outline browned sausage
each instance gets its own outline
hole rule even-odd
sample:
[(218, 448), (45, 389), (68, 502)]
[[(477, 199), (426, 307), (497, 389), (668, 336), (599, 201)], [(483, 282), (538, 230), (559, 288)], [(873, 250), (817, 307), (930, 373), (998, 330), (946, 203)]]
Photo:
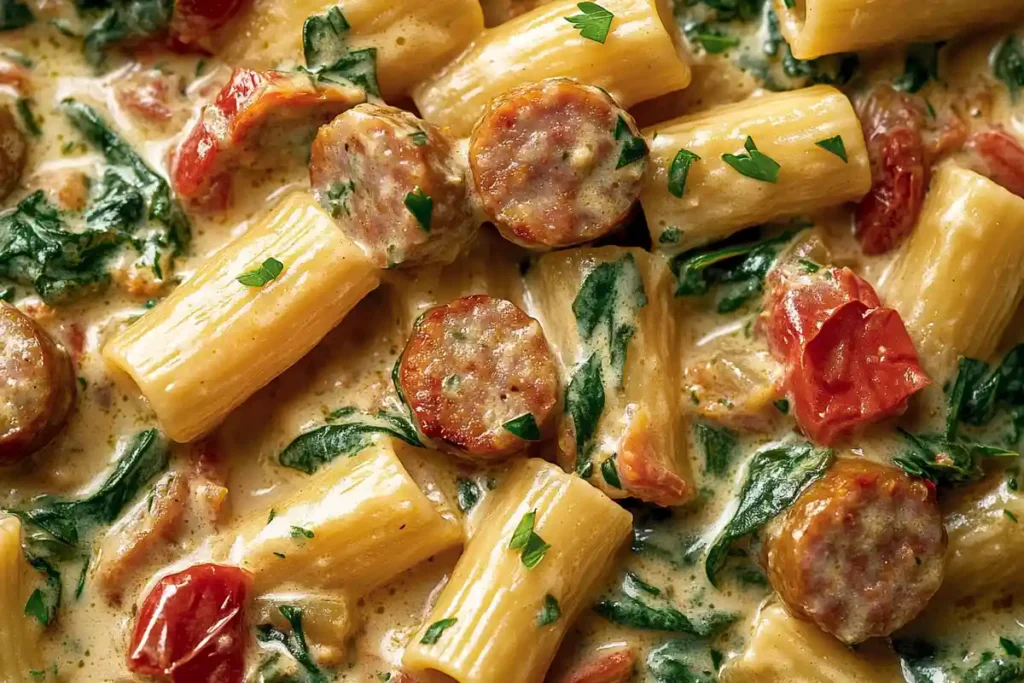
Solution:
[(363, 248), (378, 266), (387, 267), (452, 261), (473, 234), (478, 225), (468, 200), (464, 166), (456, 155), (454, 142), (438, 128), (396, 108), (365, 103), (346, 112), (321, 129), (313, 145), (310, 166), (311, 183), (316, 198), (335, 218), (345, 233)]
[(18, 462), (48, 443), (64, 424), (75, 397), (75, 374), (71, 360), (65, 349), (52, 339), (49, 334), (30, 318), (11, 305), (0, 301), (0, 416), (0, 465)]
[(483, 458), (500, 457), (526, 448), (528, 443), (550, 433), (557, 401), (558, 385), (557, 367), (539, 323), (510, 302), (476, 294), (430, 310), (419, 318), (403, 353), (398, 374), (399, 384), (423, 434), (439, 441), (441, 447), (455, 454)]
[(911, 620), (924, 608), (943, 580), (947, 540), (934, 490), (925, 480), (915, 479), (896, 468), (861, 459), (845, 458), (838, 460), (828, 473), (804, 492), (788, 512), (770, 525), (764, 545), (764, 557), (771, 583), (793, 614), (807, 618), (848, 645), (878, 636), (886, 636)]
[(635, 652), (630, 648), (623, 648), (612, 652), (599, 654), (581, 663), (564, 675), (548, 683), (627, 683), (632, 677), (634, 670), (636, 658)]
[(6, 198), (17, 186), (24, 168), (27, 154), (27, 144), (24, 136), (18, 127), (13, 113), (7, 107), (0, 107), (0, 200)]
[(485, 215), (507, 239), (528, 248), (545, 249), (570, 246), (591, 241), (609, 233), (626, 219), (640, 192), (649, 153), (632, 117), (601, 89), (566, 79), (549, 79), (512, 90), (494, 101), (475, 127), (470, 140), (470, 166), (475, 192)]

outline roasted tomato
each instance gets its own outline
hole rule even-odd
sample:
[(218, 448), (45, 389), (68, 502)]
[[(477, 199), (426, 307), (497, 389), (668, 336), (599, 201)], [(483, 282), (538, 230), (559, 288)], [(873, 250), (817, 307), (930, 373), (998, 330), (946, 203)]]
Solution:
[(968, 141), (968, 148), (976, 158), (974, 166), (977, 170), (1016, 195), (1024, 197), (1024, 149), (1015, 137), (1000, 129), (991, 129), (973, 134)]
[(922, 207), (927, 185), (927, 170), (922, 132), (923, 115), (912, 98), (885, 86), (874, 90), (861, 105), (859, 112), (872, 169), (873, 186), (867, 196), (861, 202), (856, 213), (856, 235), (865, 254), (881, 254), (895, 247), (909, 235), (916, 223)]
[(796, 263), (778, 268), (769, 276), (770, 289), (762, 322), (772, 355), (784, 365), (782, 388), (793, 406), (796, 419), (803, 432), (816, 442), (830, 444), (848, 434), (857, 426), (898, 414), (905, 410), (909, 397), (932, 383), (919, 364), (917, 353), (898, 312), (883, 306), (871, 285), (846, 268), (827, 267), (809, 273)]
[(240, 158), (247, 152), (259, 151), (262, 157), (265, 153), (291, 148), (307, 150), (317, 128), (345, 110), (365, 101), (365, 92), (355, 87), (327, 83), (317, 84), (301, 73), (259, 72), (238, 68), (210, 106), (205, 107), (200, 117), (179, 147), (172, 162), (172, 182), (177, 193), (185, 199), (208, 208), (223, 208), (229, 200), (232, 169), (247, 164)]
[(135, 673), (158, 677), (178, 683), (241, 683), (244, 673), (245, 611), (253, 579), (249, 573), (236, 567), (202, 564), (162, 578), (145, 599), (138, 614), (128, 654), (128, 668)]

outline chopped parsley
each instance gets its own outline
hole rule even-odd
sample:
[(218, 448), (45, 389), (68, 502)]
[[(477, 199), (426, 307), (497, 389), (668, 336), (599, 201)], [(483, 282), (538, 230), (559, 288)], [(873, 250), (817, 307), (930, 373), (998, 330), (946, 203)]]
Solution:
[(556, 598), (550, 594), (546, 594), (542, 608), (537, 617), (537, 626), (542, 627), (552, 624), (561, 617), (561, 612), (559, 604)]
[(350, 180), (346, 182), (337, 181), (327, 190), (327, 207), (333, 217), (338, 218), (343, 212), (346, 216), (351, 215), (349, 203), (349, 199), (355, 187), (354, 181)]
[(1017, 523), (1018, 519), (1016, 515), (1008, 509), (1004, 509), (1003, 512), (1004, 516), (1011, 520), (1012, 522)]
[(682, 239), (682, 231), (676, 227), (670, 227), (663, 230), (657, 241), (661, 244), (676, 244)]
[(564, 17), (575, 29), (579, 30), (582, 37), (599, 43), (604, 44), (610, 31), (614, 16), (610, 11), (593, 2), (581, 2), (576, 5), (583, 14)]
[(781, 400), (774, 401), (773, 404), (779, 412), (784, 415), (788, 415), (790, 408), (790, 402), (786, 399), (779, 399)]
[(296, 538), (303, 538), (310, 539), (314, 538), (314, 531), (297, 526), (290, 526), (290, 533), (291, 537)]
[(739, 37), (731, 36), (721, 29), (709, 26), (704, 22), (688, 24), (684, 29), (687, 39), (700, 45), (708, 54), (719, 54), (729, 49), (740, 45)]
[(464, 513), (469, 512), (479, 501), (481, 494), (479, 485), (471, 479), (462, 478), (458, 478), (456, 482), (457, 496), (457, 503), (460, 510)]
[[(668, 178), (668, 189), (671, 194), (678, 198), (682, 198), (685, 189), (689, 171), (693, 162), (701, 159), (697, 154), (685, 149), (681, 149), (676, 155), (669, 169)], [(664, 236), (668, 231), (666, 230), (658, 241), (663, 241)], [(674, 229), (678, 235), (678, 229)], [(679, 241), (677, 237), (674, 241)]]
[(539, 441), (541, 437), (540, 430), (532, 413), (526, 413), (505, 423), (503, 426), (505, 430), (522, 439), (528, 441)]
[(26, 129), (32, 136), (37, 138), (42, 135), (42, 130), (32, 110), (32, 104), (30, 100), (26, 98), (19, 98), (16, 103), (16, 107)]
[(283, 272), (284, 266), (282, 262), (274, 258), (268, 258), (256, 269), (248, 271), (237, 277), (237, 281), (246, 286), (259, 288), (264, 286), (275, 279)]
[(510, 550), (521, 550), (521, 560), (526, 569), (532, 569), (539, 564), (551, 546), (544, 541), (534, 530), (536, 518), (536, 509), (525, 514), (517, 526), (509, 545)]
[(617, 164), (615, 169), (620, 169), (641, 160), (645, 158), (648, 150), (645, 139), (641, 136), (634, 136), (631, 128), (625, 117), (620, 115), (617, 121), (616, 127), (614, 131), (614, 136), (617, 141), (621, 140), (623, 144)]
[(411, 134), (410, 137), (412, 140), (414, 145), (419, 146), (424, 146), (428, 144), (428, 137), (425, 131), (420, 130)]
[(747, 136), (744, 146), (748, 153), (739, 155), (729, 154), (724, 154), (721, 159), (742, 175), (762, 182), (777, 183), (781, 166), (773, 159), (758, 150), (751, 136)]
[(418, 185), (414, 190), (406, 195), (404, 203), (409, 212), (414, 216), (423, 230), (429, 233), (431, 229), (433, 210), (433, 199), (428, 196)]
[(844, 163), (848, 163), (848, 157), (842, 137), (838, 135), (831, 138), (824, 139), (816, 142), (817, 146), (833, 154), (843, 160)]
[(457, 618), (445, 618), (430, 625), (423, 636), (420, 641), (421, 644), (432, 645), (437, 643), (445, 630), (457, 623)]
[(600, 469), (603, 479), (608, 485), (618, 489), (623, 489), (619, 476), (616, 463), (617, 456), (613, 455), (601, 463)]
[(0, 0), (0, 31), (14, 30), (26, 26), (34, 21), (34, 17), (29, 7), (20, 0)]

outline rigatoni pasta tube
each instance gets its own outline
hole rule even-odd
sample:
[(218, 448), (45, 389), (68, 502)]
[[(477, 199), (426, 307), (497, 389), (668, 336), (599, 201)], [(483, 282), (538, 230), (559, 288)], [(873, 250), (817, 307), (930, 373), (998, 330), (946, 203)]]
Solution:
[(559, 429), (558, 461), (566, 470), (574, 470), (616, 499), (631, 496), (662, 505), (683, 505), (696, 494), (679, 408), (678, 333), (673, 306), (673, 278), (663, 259), (639, 249), (605, 248), (556, 252), (540, 258), (526, 277), (532, 313), (540, 322), (562, 366), (565, 391), (564, 410)]
[[(544, 461), (532, 459), (517, 464), (500, 484), (484, 522), (467, 547), (428, 618), (406, 648), (403, 665), (411, 673), (439, 672), (461, 683), (540, 683), (569, 627), (615, 561), (617, 553), (630, 534), (631, 516), (594, 487)], [(525, 549), (510, 548), (510, 543), (525, 516), (535, 512), (534, 533), (551, 546), (532, 569), (525, 565)], [(555, 619), (549, 605), (555, 600), (560, 615)], [(447, 627), (437, 636), (438, 622)]]
[[(345, 238), (332, 219), (304, 192), (286, 198), (270, 215), (240, 238), (209, 258), (187, 282), (110, 342), (103, 350), (106, 361), (130, 375), (151, 405), (166, 433), (175, 441), (188, 442), (210, 431), (232, 410), (310, 351), (379, 281), (378, 272), (358, 248)], [(270, 257), (283, 264), (283, 272), (262, 286), (246, 286), (237, 278), (260, 267)]]
[(661, 17), (657, 0), (604, 0), (601, 5), (615, 16), (604, 44), (585, 38), (566, 18), (581, 14), (576, 0), (555, 0), (484, 33), (455, 60), (435, 76), (414, 89), (413, 96), (424, 120), (449, 127), (456, 136), (467, 136), (490, 100), (517, 86), (551, 77), (569, 77), (604, 88), (624, 107), (686, 87), (690, 81), (690, 69), (677, 50), (672, 16)]
[(1024, 8), (1019, 0), (977, 0), (971, 3), (958, 0), (796, 0), (788, 5), (782, 0), (774, 0), (775, 10), (779, 18), (781, 30), (797, 59), (808, 60), (829, 54), (867, 50), (893, 43), (931, 42), (969, 32), (980, 27), (1009, 23), (1024, 16)]
[[(861, 199), (871, 187), (871, 173), (861, 125), (848, 98), (833, 87), (819, 86), (756, 98), (654, 126), (644, 131), (651, 149), (651, 172), (640, 199), (655, 246), (674, 252), (720, 240), (742, 228)], [(722, 156), (747, 154), (745, 143), (749, 136), (759, 151), (779, 164), (777, 182), (767, 182), (746, 176), (725, 161)], [(684, 150), (700, 157), (691, 162), (680, 197), (679, 173), (670, 176), (675, 158)], [(816, 143), (840, 137), (847, 160)]]
[(1024, 520), (1024, 495), (1010, 487), (1004, 474), (999, 473), (998, 477), (978, 484), (963, 492), (958, 492), (955, 499), (948, 501), (945, 524), (949, 538), (945, 579), (934, 600), (938, 604), (954, 604), (969, 598), (980, 598), (987, 594), (997, 595), (1021, 586), (1020, 568), (1024, 563), (1024, 525), (1017, 520)]
[(895, 655), (878, 644), (878, 651), (869, 651), (870, 646), (854, 651), (811, 623), (792, 616), (780, 605), (776, 603), (763, 606), (755, 620), (753, 633), (745, 651), (738, 657), (729, 661), (719, 673), (722, 683), (842, 683), (903, 683), (899, 661)]
[(917, 225), (886, 281), (887, 303), (900, 313), (929, 372), (941, 381), (959, 354), (986, 360), (994, 351), (1024, 292), (1024, 200), (979, 174), (947, 164), (934, 177)]
[(224, 62), (236, 66), (258, 69), (275, 68), (282, 64), (303, 64), (302, 28), (307, 17), (338, 6), (350, 26), (347, 44), (354, 50), (376, 48), (377, 74), (383, 97), (390, 101), (408, 93), (414, 84), (427, 78), (461, 52), (484, 28), (483, 13), (477, 0), (255, 0), (241, 18), (226, 29), (229, 33), (227, 44), (219, 53)]
[(306, 482), (291, 500), (276, 504), (272, 518), (268, 510), (255, 515), (236, 533), (229, 560), (253, 573), (256, 593), (296, 585), (304, 590), (342, 591), (347, 597), (358, 598), (432, 556), (462, 543), (463, 529), (452, 513), (442, 514), (418, 487), (396, 455), (388, 439), (379, 439), (377, 443), (351, 458), (340, 458)]
[(25, 614), (25, 604), (30, 592), (27, 588), (29, 566), (24, 557), (21, 542), (21, 522), (15, 517), (0, 518), (0, 681), (7, 683), (28, 683), (42, 679), (33, 676), (31, 672), (35, 671), (37, 677), (43, 668), (40, 657), (39, 645), (40, 627), (31, 617)]

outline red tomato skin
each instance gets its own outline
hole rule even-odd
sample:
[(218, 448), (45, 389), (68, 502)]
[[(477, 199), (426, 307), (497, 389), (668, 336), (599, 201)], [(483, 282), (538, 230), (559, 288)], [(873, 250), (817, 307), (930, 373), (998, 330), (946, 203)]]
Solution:
[(236, 567), (202, 563), (161, 579), (144, 600), (137, 617), (128, 655), (128, 669), (136, 673), (156, 677), (176, 683), (242, 683), (244, 674), (245, 611), (252, 584), (252, 575)]
[(968, 141), (968, 148), (978, 157), (981, 172), (995, 182), (1016, 195), (1024, 198), (1024, 148), (1011, 134), (999, 129), (991, 129), (974, 133)]
[(781, 389), (789, 398), (798, 424), (803, 432), (815, 442), (830, 445), (847, 436), (859, 425), (877, 421), (903, 412), (910, 396), (929, 385), (931, 381), (920, 366), (915, 348), (898, 313), (883, 306), (871, 285), (846, 268), (828, 268), (813, 274), (797, 274), (780, 267), (770, 277), (771, 290), (765, 312), (764, 324), (771, 352), (785, 366)]
[(872, 169), (873, 187), (859, 205), (856, 215), (856, 235), (864, 252), (868, 254), (882, 254), (900, 244), (914, 228), (924, 200), (928, 178), (925, 147), (922, 132), (923, 118), (913, 98), (888, 88), (878, 88), (870, 94), (860, 109), (860, 117)]

